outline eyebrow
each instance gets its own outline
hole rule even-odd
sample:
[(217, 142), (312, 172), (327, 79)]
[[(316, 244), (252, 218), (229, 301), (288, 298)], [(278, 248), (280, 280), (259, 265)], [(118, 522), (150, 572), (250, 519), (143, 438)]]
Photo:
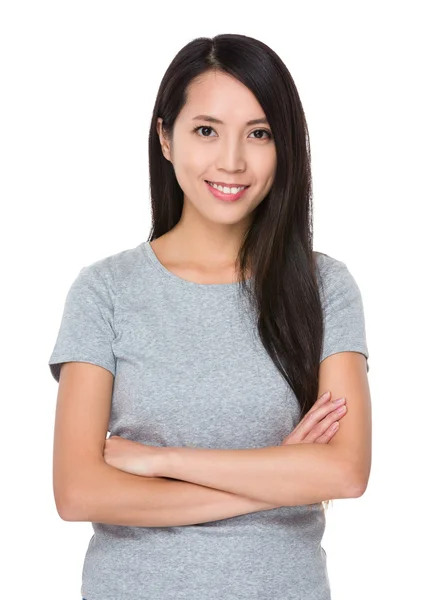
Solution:
[[(218, 124), (224, 124), (223, 121), (209, 115), (198, 115), (191, 120), (200, 120)], [(267, 119), (264, 117), (256, 119), (254, 119), (247, 122), (246, 121), (246, 125), (266, 124), (267, 126), (268, 122)]]

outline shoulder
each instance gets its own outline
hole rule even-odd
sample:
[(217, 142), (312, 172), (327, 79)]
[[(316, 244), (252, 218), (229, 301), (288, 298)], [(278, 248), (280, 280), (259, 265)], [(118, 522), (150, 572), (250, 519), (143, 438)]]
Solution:
[(347, 266), (344, 262), (325, 253), (315, 251), (314, 253), (316, 260), (318, 281), (323, 301), (330, 301), (336, 296), (350, 296), (354, 297), (360, 295), (360, 291), (357, 282)]
[(314, 251), (314, 255), (316, 260), (317, 270), (318, 277), (319, 277), (324, 281), (345, 276), (349, 272), (346, 264), (342, 261), (327, 254), (318, 251)]
[(94, 261), (86, 265), (80, 270), (79, 277), (84, 282), (92, 281), (96, 285), (103, 286), (107, 288), (111, 293), (115, 294), (130, 282), (138, 277), (143, 270), (143, 242), (132, 248), (126, 249)]
[(315, 257), (317, 265), (321, 275), (323, 276), (328, 274), (332, 271), (337, 271), (342, 270), (347, 268), (344, 262), (327, 254), (318, 251), (314, 251), (313, 253)]

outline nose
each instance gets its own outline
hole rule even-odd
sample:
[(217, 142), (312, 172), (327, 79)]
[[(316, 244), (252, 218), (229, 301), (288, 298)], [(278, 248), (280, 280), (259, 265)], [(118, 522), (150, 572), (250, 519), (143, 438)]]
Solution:
[(246, 158), (245, 158), (243, 145), (236, 140), (228, 140), (219, 144), (219, 153), (217, 159), (217, 169), (229, 172), (238, 172), (246, 170)]

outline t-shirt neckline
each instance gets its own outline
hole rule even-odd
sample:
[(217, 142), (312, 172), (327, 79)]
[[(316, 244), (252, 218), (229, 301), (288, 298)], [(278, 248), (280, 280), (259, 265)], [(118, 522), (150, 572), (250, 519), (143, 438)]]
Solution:
[[(159, 260), (152, 247), (149, 241), (145, 241), (141, 245), (146, 256), (157, 271), (164, 276), (172, 281), (172, 282), (182, 286), (189, 287), (192, 289), (230, 291), (238, 290), (239, 282), (225, 283), (216, 283), (204, 284), (187, 280), (182, 278), (168, 270)], [(250, 284), (252, 280), (252, 277), (246, 281)]]

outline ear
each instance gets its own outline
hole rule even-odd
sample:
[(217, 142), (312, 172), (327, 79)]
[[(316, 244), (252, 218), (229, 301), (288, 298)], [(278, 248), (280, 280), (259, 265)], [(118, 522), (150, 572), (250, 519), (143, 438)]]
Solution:
[(159, 137), (163, 155), (168, 161), (172, 162), (171, 159), (171, 154), (170, 145), (164, 134), (163, 129), (163, 119), (160, 117), (158, 117), (157, 122), (157, 132)]

